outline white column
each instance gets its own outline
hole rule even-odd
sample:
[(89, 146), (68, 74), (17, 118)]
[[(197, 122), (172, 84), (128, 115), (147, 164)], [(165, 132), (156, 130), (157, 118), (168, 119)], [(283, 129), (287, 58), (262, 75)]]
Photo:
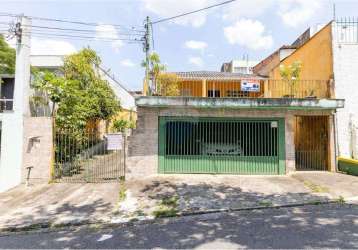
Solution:
[(3, 113), (1, 118), (2, 124), (2, 130), (1, 143), (2, 149), (0, 161), (0, 192), (7, 190), (21, 183), (23, 165), (23, 151), (25, 146), (26, 140), (24, 137), (24, 122), (25, 118), (30, 116), (29, 105), (30, 72), (30, 44), (31, 20), (25, 17), (21, 17), (21, 23), (22, 35), (16, 46), (16, 61), (15, 78), (13, 111), (9, 112)]
[(31, 37), (31, 20), (26, 17), (22, 17), (21, 21), (21, 25), (22, 33), (21, 40), (17, 42), (16, 49), (16, 61), (15, 78), (14, 101), (14, 110), (17, 114), (21, 113), (22, 115), (29, 116), (30, 112), (29, 107), (29, 100), (30, 78), (30, 69)]

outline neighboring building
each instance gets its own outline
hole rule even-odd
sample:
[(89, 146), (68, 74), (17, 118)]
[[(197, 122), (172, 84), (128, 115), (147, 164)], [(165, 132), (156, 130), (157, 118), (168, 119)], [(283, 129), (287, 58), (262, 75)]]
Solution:
[[(261, 75), (276, 79), (280, 79), (280, 65), (289, 65), (296, 61), (302, 61), (302, 71), (300, 77), (303, 80), (321, 80), (330, 82), (332, 97), (340, 99), (345, 99), (345, 108), (337, 111), (335, 127), (337, 131), (337, 147), (338, 155), (345, 157), (358, 158), (357, 151), (357, 133), (356, 129), (358, 126), (358, 100), (357, 95), (354, 90), (358, 81), (358, 75), (356, 73), (358, 62), (358, 20), (353, 21), (332, 21), (320, 29), (309, 29), (300, 36), (292, 45), (296, 49), (283, 58), (277, 59), (272, 59), (272, 56), (264, 60), (254, 68), (254, 72)], [(268, 65), (265, 69), (262, 65)]]
[(273, 67), (275, 67), (280, 64), (280, 62), (290, 55), (291, 54), (296, 50), (296, 46), (289, 46), (285, 45), (280, 48), (263, 60), (257, 64), (253, 67), (253, 73), (262, 76), (268, 76)]
[[(39, 95), (30, 86), (31, 79), (30, 74), (30, 65), (34, 68), (42, 70), (58, 71), (63, 64), (63, 55), (30, 55), (30, 49), (28, 36), (22, 40), (22, 45), (17, 53), (16, 76), (10, 75), (0, 75), (0, 151), (0, 192), (7, 190), (25, 181), (31, 167), (31, 172), (30, 176), (31, 182), (48, 182), (51, 175), (50, 171), (53, 158), (53, 145), (52, 122), (50, 109), (49, 105), (35, 105), (32, 100), (34, 96)], [(113, 76), (109, 75), (107, 71), (100, 69), (103, 78), (107, 80), (119, 100), (123, 109), (118, 116), (124, 119), (136, 119), (136, 110), (134, 98)]]
[[(326, 170), (335, 171), (335, 136), (333, 126), (333, 114), (344, 105), (344, 101), (332, 97), (327, 81), (315, 81), (302, 83), (305, 88), (293, 89), (287, 81), (267, 79), (257, 75), (220, 72), (201, 71), (197, 72), (178, 72), (180, 96), (142, 96), (136, 98), (138, 118), (137, 127), (129, 141), (129, 154), (127, 170), (127, 178), (141, 178), (149, 175), (183, 173), (190, 174), (199, 173), (222, 174), (268, 174), (273, 175), (284, 174), (297, 170)], [(309, 88), (319, 89), (315, 97), (307, 95)]]
[(61, 67), (63, 66), (64, 55), (31, 55), (30, 58), (30, 62), (31, 66), (35, 67), (42, 70), (56, 71), (57, 70)]
[(252, 74), (253, 72), (253, 67), (258, 63), (257, 61), (241, 60), (233, 60), (227, 63), (223, 63), (221, 68), (221, 72), (235, 73), (248, 74)]
[(136, 111), (135, 99), (131, 92), (124, 87), (115, 77), (115, 76), (110, 74), (109, 71), (102, 68), (100, 68), (100, 74), (102, 75), (103, 79), (107, 80), (107, 81), (117, 97), (120, 102), (121, 108), (120, 112), (118, 112), (106, 126), (107, 128), (111, 128), (112, 126), (112, 121), (116, 120), (117, 119), (121, 119), (129, 121), (134, 123), (135, 122), (137, 118)]
[[(120, 102), (121, 107), (121, 111), (117, 115), (115, 118), (121, 119), (134, 120), (136, 119), (136, 111), (135, 100), (132, 94), (116, 79), (114, 75), (109, 73), (110, 70), (103, 69), (105, 68), (100, 66), (99, 70), (101, 77), (106, 80), (114, 92)], [(30, 60), (32, 66), (40, 70), (58, 71), (63, 66), (64, 60), (65, 55), (31, 55)], [(36, 110), (37, 113), (41, 113), (42, 111)], [(38, 107), (35, 108), (39, 109)]]

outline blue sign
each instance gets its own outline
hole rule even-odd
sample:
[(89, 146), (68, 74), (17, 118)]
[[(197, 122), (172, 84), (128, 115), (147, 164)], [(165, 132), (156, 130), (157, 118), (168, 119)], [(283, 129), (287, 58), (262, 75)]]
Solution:
[(260, 92), (260, 82), (256, 81), (248, 80), (243, 80), (241, 83), (241, 91), (252, 92)]

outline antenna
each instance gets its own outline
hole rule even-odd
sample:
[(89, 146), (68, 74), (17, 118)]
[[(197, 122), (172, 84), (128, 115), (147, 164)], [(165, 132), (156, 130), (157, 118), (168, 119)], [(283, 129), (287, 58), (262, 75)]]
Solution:
[(336, 5), (337, 4), (333, 3), (333, 19), (335, 22), (336, 18)]

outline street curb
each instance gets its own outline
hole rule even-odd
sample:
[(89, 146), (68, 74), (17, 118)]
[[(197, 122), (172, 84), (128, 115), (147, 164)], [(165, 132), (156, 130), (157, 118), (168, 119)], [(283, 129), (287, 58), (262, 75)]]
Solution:
[(95, 226), (105, 228), (124, 226), (142, 225), (155, 223), (163, 221), (168, 221), (168, 219), (173, 219), (177, 218), (219, 213), (226, 213), (242, 211), (249, 211), (271, 209), (287, 208), (296, 207), (301, 207), (310, 205), (337, 204), (343, 204), (338, 200), (328, 200), (326, 201), (315, 201), (300, 203), (294, 203), (281, 205), (267, 206), (258, 206), (242, 208), (235, 208), (213, 209), (200, 211), (184, 212), (180, 212), (175, 215), (177, 216), (169, 217), (164, 217), (152, 218), (144, 217), (143, 219), (139, 219), (133, 218), (128, 221), (120, 222), (115, 222), (108, 220), (83, 220), (71, 222), (63, 223), (54, 223), (48, 222), (31, 224), (26, 226), (22, 226), (0, 227), (0, 237), (15, 233), (22, 233), (47, 230), (45, 231), (53, 231), (60, 230), (66, 227)]

